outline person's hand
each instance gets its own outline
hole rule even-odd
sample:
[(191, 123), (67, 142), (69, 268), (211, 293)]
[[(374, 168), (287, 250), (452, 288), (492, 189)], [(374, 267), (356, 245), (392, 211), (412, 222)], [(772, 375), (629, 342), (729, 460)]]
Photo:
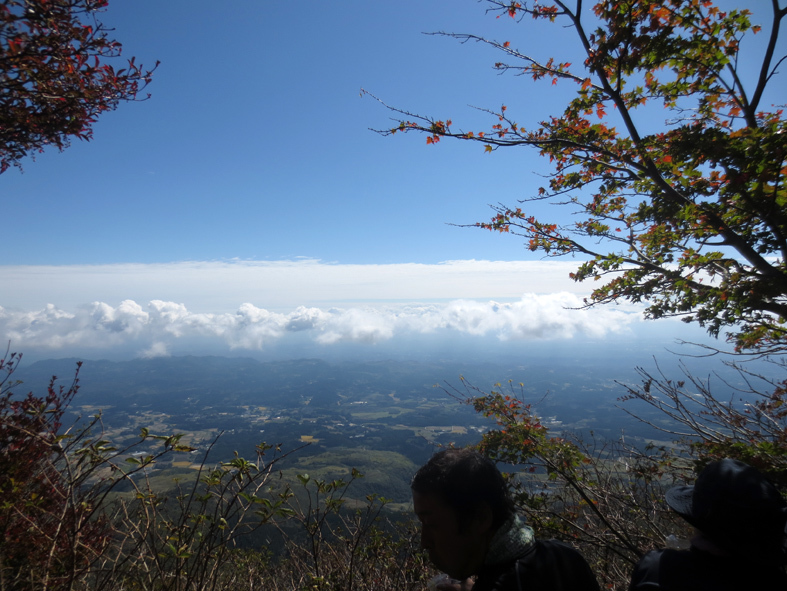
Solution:
[(430, 591), (471, 591), (474, 584), (473, 578), (468, 578), (463, 581), (453, 579), (444, 574), (434, 577), (429, 583), (429, 587)]
[(454, 579), (450, 579), (446, 582), (437, 585), (437, 591), (471, 591), (474, 584), (474, 580), (472, 578), (468, 578), (463, 581), (458, 581)]

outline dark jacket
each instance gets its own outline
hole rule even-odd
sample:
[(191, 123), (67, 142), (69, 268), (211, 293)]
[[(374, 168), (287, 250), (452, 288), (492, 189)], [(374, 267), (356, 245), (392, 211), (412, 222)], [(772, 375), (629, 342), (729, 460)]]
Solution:
[(544, 541), (538, 540), (528, 552), (516, 560), (491, 567), (485, 567), (479, 574), (472, 591), (599, 591), (599, 586), (589, 566), (580, 553), (568, 545), (555, 540)]
[(768, 591), (787, 591), (787, 576), (782, 569), (775, 567), (767, 568), (760, 564), (754, 564), (739, 558), (715, 555), (693, 548), (689, 550), (658, 550), (650, 552), (644, 556), (634, 569), (629, 591), (738, 591), (745, 590)]

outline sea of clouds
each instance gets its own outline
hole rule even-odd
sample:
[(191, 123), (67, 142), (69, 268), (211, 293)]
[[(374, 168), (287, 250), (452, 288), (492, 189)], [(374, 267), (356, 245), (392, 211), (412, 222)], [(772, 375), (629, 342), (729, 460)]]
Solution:
[(629, 306), (602, 306), (582, 310), (588, 287), (568, 279), (577, 262), (535, 261), (448, 261), (436, 264), (337, 264), (307, 259), (290, 261), (198, 261), (155, 264), (123, 264), (43, 266), (0, 266), (0, 340), (27, 354), (62, 356), (156, 356), (186, 354), (241, 354), (289, 350), (289, 355), (321, 354), (351, 346), (356, 351), (378, 348), (449, 346), (482, 349), (496, 344), (606, 338), (641, 331), (641, 308)]
[(300, 306), (288, 312), (273, 311), (247, 303), (241, 304), (234, 313), (207, 313), (190, 311), (184, 304), (154, 299), (143, 305), (132, 300), (124, 300), (115, 306), (97, 301), (69, 312), (50, 304), (34, 311), (16, 311), (0, 307), (0, 333), (15, 349), (60, 352), (85, 348), (100, 349), (124, 348), (133, 345), (141, 356), (168, 355), (182, 344), (201, 342), (212, 349), (259, 351), (272, 348), (294, 335), (324, 346), (347, 343), (372, 345), (421, 334), (451, 334), (456, 338), (493, 337), (499, 341), (571, 339), (578, 336), (600, 337), (629, 330), (632, 323), (639, 320), (639, 314), (612, 307), (582, 310), (582, 300), (573, 294), (563, 292), (555, 294), (526, 294), (519, 301), (504, 303), (492, 301), (456, 300), (444, 303), (319, 308)]

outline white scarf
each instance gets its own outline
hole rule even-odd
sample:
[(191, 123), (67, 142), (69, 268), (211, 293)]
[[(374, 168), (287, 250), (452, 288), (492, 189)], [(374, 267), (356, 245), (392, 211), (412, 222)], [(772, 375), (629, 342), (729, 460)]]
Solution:
[(518, 515), (514, 515), (501, 526), (494, 534), (484, 561), (484, 566), (492, 566), (514, 560), (522, 556), (534, 546), (535, 540), (533, 529), (526, 525)]

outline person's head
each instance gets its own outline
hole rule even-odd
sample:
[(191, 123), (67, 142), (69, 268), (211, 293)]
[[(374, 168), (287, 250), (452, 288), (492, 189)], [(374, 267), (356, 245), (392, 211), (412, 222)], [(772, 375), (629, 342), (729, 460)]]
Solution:
[(708, 464), (700, 473), (693, 486), (681, 486), (670, 489), (666, 495), (667, 504), (675, 511), (717, 545), (731, 554), (744, 555), (764, 561), (784, 560), (784, 546), (787, 541), (787, 504), (777, 488), (766, 479), (759, 471), (745, 463), (730, 458)]
[(493, 462), (479, 453), (464, 449), (449, 449), (436, 453), (415, 475), (411, 484), (415, 512), (422, 524), (421, 542), (436, 567), (457, 579), (463, 579), (476, 573), (483, 563), (493, 533), (514, 514), (514, 506), (503, 477)]

